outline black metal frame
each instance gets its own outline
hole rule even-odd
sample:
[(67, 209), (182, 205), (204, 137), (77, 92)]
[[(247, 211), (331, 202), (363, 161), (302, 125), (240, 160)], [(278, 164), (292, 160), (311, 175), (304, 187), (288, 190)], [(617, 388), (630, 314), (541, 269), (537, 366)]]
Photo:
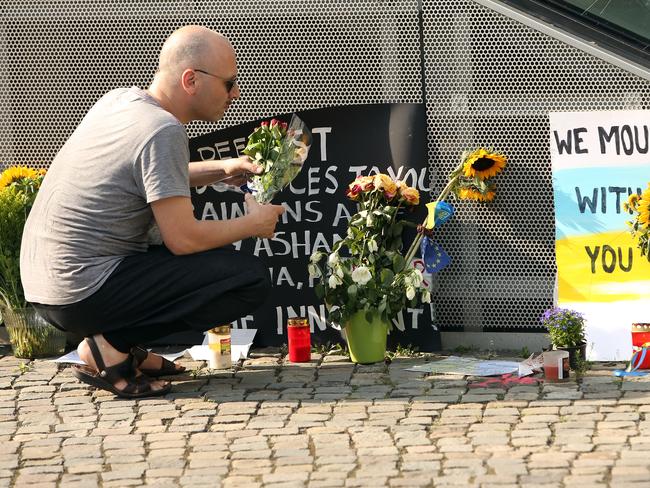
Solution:
[(650, 38), (644, 38), (630, 31), (594, 15), (584, 13), (573, 5), (561, 0), (499, 0), (503, 3), (511, 6), (521, 11), (532, 15), (567, 32), (582, 38), (634, 63), (650, 69)]

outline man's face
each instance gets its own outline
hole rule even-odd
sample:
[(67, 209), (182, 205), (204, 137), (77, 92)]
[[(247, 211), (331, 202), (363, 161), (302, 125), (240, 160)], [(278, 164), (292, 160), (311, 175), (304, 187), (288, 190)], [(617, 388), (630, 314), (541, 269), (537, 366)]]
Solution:
[(237, 69), (234, 51), (221, 58), (221, 63), (216, 59), (211, 62), (205, 62), (206, 66), (199, 66), (194, 68), (196, 78), (197, 90), (195, 109), (197, 115), (194, 119), (215, 122), (222, 118), (225, 112), (230, 106), (234, 99), (240, 98), (240, 91), (237, 82)]

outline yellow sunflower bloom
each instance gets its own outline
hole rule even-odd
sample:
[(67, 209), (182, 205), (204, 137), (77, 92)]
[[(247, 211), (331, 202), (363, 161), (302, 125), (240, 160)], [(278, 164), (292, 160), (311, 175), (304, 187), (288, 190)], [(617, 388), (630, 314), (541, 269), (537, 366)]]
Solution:
[(35, 169), (23, 166), (14, 166), (5, 170), (0, 176), (0, 189), (10, 186), (14, 183), (19, 181), (24, 178), (36, 179), (39, 175), (39, 172)]
[(484, 202), (488, 202), (493, 201), (496, 195), (495, 191), (491, 189), (487, 190), (485, 193), (481, 193), (478, 189), (471, 187), (468, 187), (459, 189), (458, 194), (458, 198), (465, 200), (474, 200)]
[(630, 209), (634, 211), (635, 210), (640, 197), (637, 193), (632, 193), (628, 198), (627, 202), (626, 203), (627, 207), (626, 210)]
[(650, 189), (644, 191), (641, 197), (636, 204), (635, 210), (639, 213), (638, 218), (639, 225), (643, 228), (648, 228), (650, 221)]
[(506, 164), (506, 156), (498, 153), (492, 153), (483, 148), (480, 148), (469, 155), (466, 159), (463, 168), (464, 176), (471, 178), (475, 176), (482, 180), (485, 180), (497, 175), (502, 171)]

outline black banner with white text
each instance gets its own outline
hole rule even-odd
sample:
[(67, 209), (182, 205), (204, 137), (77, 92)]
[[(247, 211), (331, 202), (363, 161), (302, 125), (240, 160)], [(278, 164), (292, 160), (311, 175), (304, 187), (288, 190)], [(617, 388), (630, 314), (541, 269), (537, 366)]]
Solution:
[[(234, 244), (237, 250), (257, 256), (267, 264), (274, 287), (270, 299), (252, 314), (238, 320), (233, 326), (258, 329), (255, 346), (276, 346), (286, 343), (286, 319), (297, 316), (308, 316), (312, 331), (312, 343), (341, 342), (340, 333), (328, 326), (326, 306), (316, 298), (313, 290), (316, 281), (308, 276), (307, 265), (311, 254), (318, 250), (328, 252), (346, 232), (349, 217), (356, 212), (356, 204), (345, 197), (345, 189), (356, 176), (382, 172), (417, 188), (421, 194), (421, 203), (408, 219), (420, 223), (426, 215), (424, 204), (430, 200), (430, 181), (427, 160), (426, 121), (424, 106), (419, 104), (385, 104), (326, 108), (297, 113), (311, 130), (313, 138), (311, 149), (302, 171), (291, 184), (275, 197), (272, 203), (285, 205), (286, 211), (282, 216), (273, 239), (248, 239)], [(432, 322), (433, 304), (423, 304), (421, 308), (406, 308), (394, 322), (395, 327), (389, 338), (389, 345), (413, 344), (423, 351), (440, 349), (440, 337)], [(248, 136), (261, 121), (259, 120), (190, 139), (191, 160), (224, 159), (241, 156)], [(232, 219), (245, 214), (243, 194), (221, 184), (192, 189), (195, 216), (199, 219)], [(414, 234), (406, 232), (404, 237), (405, 249), (410, 243)], [(288, 122), (290, 118), (288, 114), (275, 117)]]

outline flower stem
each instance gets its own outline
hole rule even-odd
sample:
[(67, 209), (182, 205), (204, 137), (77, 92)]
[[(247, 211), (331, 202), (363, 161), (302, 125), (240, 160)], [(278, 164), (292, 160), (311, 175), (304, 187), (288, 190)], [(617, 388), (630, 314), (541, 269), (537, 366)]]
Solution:
[[(405, 264), (404, 269), (410, 265), (411, 261), (415, 255), (420, 245), (423, 235), (419, 233), (417, 233), (405, 257)], [(436, 204), (442, 201), (446, 198), (453, 188), (461, 174), (456, 174), (462, 166), (462, 164), (454, 171), (455, 176), (452, 177), (447, 184), (438, 197), (435, 201), (435, 205)], [(426, 225), (426, 217), (422, 225)]]

